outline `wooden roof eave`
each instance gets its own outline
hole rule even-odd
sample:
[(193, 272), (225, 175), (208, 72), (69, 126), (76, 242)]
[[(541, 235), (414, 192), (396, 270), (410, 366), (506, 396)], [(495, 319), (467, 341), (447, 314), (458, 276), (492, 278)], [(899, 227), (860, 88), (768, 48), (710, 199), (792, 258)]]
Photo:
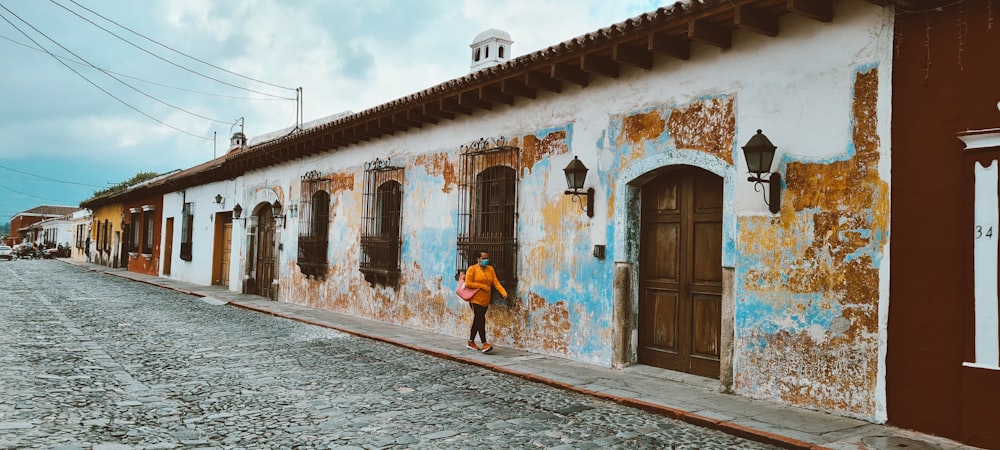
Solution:
[[(778, 36), (778, 16), (791, 13), (822, 22), (833, 20), (833, 0), (695, 0), (687, 4), (676, 3), (514, 59), (504, 64), (473, 73), (305, 131), (278, 138), (228, 156), (219, 175), (231, 178), (251, 170), (268, 166), (296, 158), (331, 151), (365, 141), (491, 109), (496, 104), (513, 104), (520, 99), (535, 99), (539, 90), (560, 94), (566, 82), (586, 88), (593, 76), (616, 78), (622, 65), (647, 69), (653, 66), (653, 55), (664, 55), (681, 60), (689, 60), (691, 42), (697, 42), (723, 48), (730, 48), (732, 31), (738, 28), (770, 36)], [(881, 0), (868, 0), (882, 5)]]

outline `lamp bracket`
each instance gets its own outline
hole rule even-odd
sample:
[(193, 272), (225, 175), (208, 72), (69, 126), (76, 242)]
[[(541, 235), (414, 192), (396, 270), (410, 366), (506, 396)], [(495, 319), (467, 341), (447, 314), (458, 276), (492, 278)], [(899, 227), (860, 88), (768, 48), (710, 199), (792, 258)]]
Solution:
[[(594, 188), (589, 188), (585, 191), (578, 189), (572, 189), (564, 191), (564, 195), (572, 195), (572, 202), (579, 202), (582, 210), (586, 213), (588, 217), (592, 218), (594, 214)], [(580, 199), (581, 196), (586, 199)]]
[[(764, 198), (765, 204), (769, 207), (769, 211), (774, 214), (780, 212), (781, 199), (780, 195), (781, 187), (781, 175), (776, 172), (769, 174), (766, 179), (760, 175), (748, 177), (748, 181), (754, 183), (754, 188), (755, 192), (762, 192)], [(763, 185), (765, 182), (769, 185), (767, 190), (764, 189)]]

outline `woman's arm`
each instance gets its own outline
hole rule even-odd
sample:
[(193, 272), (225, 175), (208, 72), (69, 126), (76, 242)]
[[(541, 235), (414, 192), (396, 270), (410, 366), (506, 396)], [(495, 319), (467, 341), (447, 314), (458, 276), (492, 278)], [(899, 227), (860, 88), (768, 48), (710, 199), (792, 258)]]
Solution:
[(486, 292), (490, 292), (490, 286), (486, 284), (475, 281), (477, 280), (475, 266), (468, 268), (466, 275), (465, 282), (467, 288), (479, 289)]
[(505, 289), (501, 284), (498, 278), (495, 273), (494, 269), (492, 278), (493, 280), (493, 287), (499, 292), (501, 296), (505, 298), (507, 297), (507, 293)]

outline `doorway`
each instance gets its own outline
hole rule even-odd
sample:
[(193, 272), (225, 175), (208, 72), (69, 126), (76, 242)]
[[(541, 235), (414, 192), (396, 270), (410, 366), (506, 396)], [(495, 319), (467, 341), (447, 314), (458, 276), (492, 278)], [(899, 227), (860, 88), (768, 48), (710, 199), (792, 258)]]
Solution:
[(275, 293), (272, 284), (274, 280), (275, 258), (275, 223), (270, 204), (262, 202), (254, 216), (255, 222), (251, 228), (250, 242), (253, 247), (250, 249), (253, 263), (251, 277), (253, 294), (275, 299)]
[(723, 179), (709, 171), (689, 166), (675, 166), (663, 171), (641, 188), (640, 223), (637, 363), (719, 379), (721, 344), (723, 273), (722, 263), (723, 217)]
[(216, 214), (214, 222), (215, 226), (213, 252), (212, 284), (216, 285), (229, 286), (229, 281), (230, 261), (232, 234), (232, 222), (233, 224), (232, 212), (221, 212)]
[(165, 229), (164, 248), (163, 273), (165, 275), (171, 275), (172, 253), (174, 221), (173, 216), (166, 219)]

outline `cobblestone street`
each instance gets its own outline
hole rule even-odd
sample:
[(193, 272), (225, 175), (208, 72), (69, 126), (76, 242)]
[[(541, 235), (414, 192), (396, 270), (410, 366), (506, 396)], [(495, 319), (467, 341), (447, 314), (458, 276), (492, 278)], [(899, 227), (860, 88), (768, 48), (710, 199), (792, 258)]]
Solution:
[(87, 271), (55, 260), (0, 262), (0, 312), (0, 448), (122, 449), (127, 448), (518, 448), (627, 448), (754, 449), (771, 447), (609, 402), (322, 328), (231, 307), (213, 305), (184, 294)]

